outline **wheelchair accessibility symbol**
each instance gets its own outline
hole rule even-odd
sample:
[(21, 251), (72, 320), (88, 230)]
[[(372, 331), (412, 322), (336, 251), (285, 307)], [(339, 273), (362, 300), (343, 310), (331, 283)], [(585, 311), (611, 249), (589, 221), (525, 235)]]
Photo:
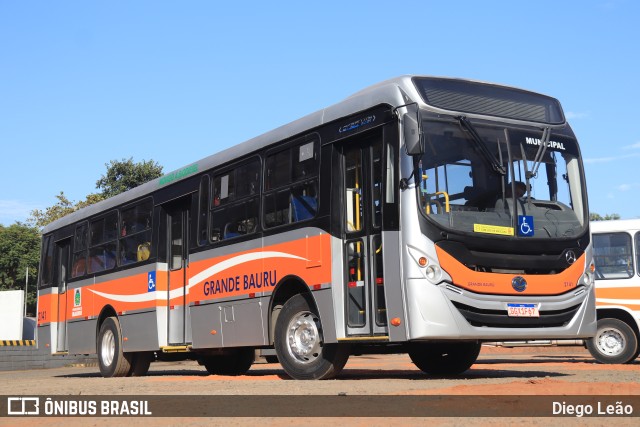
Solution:
[(148, 273), (148, 292), (152, 292), (156, 291), (156, 272), (154, 271), (152, 271)]
[(525, 237), (530, 237), (534, 235), (534, 229), (533, 216), (519, 215), (518, 218), (518, 235)]

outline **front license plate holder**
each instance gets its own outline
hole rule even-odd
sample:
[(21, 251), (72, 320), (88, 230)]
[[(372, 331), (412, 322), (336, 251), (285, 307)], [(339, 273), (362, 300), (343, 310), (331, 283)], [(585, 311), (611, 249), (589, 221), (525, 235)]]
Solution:
[(539, 304), (531, 303), (508, 303), (507, 305), (508, 317), (540, 317), (539, 310)]

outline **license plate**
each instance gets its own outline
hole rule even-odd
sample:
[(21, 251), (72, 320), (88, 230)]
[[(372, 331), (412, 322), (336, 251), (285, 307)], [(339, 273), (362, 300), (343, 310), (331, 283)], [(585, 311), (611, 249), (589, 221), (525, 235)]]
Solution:
[(521, 304), (507, 304), (508, 314), (509, 317), (539, 317), (539, 310), (537, 304), (525, 304), (519, 303)]

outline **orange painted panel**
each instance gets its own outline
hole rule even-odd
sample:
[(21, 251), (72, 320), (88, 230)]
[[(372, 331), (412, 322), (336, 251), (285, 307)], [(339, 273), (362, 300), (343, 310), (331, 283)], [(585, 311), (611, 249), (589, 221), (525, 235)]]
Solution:
[[(186, 291), (187, 295), (186, 302), (201, 301), (225, 297), (272, 291), (279, 280), (288, 275), (297, 275), (310, 286), (331, 283), (331, 252), (330, 237), (327, 233), (250, 251), (240, 252), (191, 263), (188, 269)], [(148, 272), (112, 280), (68, 291), (66, 309), (68, 319), (98, 316), (103, 307), (110, 304), (118, 312), (124, 312), (170, 305), (183, 305), (183, 271), (179, 270), (174, 272), (156, 271), (155, 292), (149, 292), (149, 283)], [(41, 295), (40, 300), (38, 324), (56, 321), (58, 314), (57, 295)]]
[(580, 277), (584, 273), (585, 259), (584, 254), (572, 265), (559, 274), (539, 275), (529, 275), (525, 274), (519, 275), (527, 281), (528, 287), (522, 292), (515, 291), (512, 286), (512, 280), (518, 274), (511, 274), (491, 273), (472, 271), (445, 251), (436, 246), (437, 255), (441, 266), (452, 278), (455, 285), (477, 293), (507, 295), (558, 295), (575, 288)]

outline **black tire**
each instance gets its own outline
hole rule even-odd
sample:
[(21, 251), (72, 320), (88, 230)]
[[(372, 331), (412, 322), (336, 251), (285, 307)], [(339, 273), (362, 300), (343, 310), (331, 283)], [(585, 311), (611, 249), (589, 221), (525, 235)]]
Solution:
[(321, 321), (315, 310), (303, 295), (296, 295), (287, 301), (280, 312), (276, 323), (274, 340), (274, 344), (278, 360), (287, 374), (293, 378), (301, 380), (329, 379), (339, 374), (347, 362), (349, 355), (349, 347), (343, 344), (324, 344)]
[(209, 373), (213, 375), (221, 375), (236, 376), (245, 374), (251, 367), (255, 359), (255, 349), (247, 347), (233, 350), (231, 353), (223, 355), (208, 356), (203, 358), (201, 362)]
[(133, 353), (124, 353), (122, 345), (122, 336), (118, 319), (115, 317), (107, 317), (101, 325), (98, 337), (97, 347), (98, 361), (100, 370), (102, 377), (121, 377), (130, 375), (132, 371), (132, 365)]
[(149, 369), (151, 362), (155, 360), (154, 353), (152, 352), (138, 352), (134, 354), (133, 361), (130, 376), (138, 377), (146, 375)]
[(413, 363), (421, 370), (426, 373), (434, 375), (455, 375), (463, 373), (471, 367), (477, 359), (481, 348), (481, 344), (473, 342), (429, 343), (417, 343), (410, 343), (409, 351), (409, 355)]
[(597, 321), (597, 330), (596, 334), (593, 338), (586, 341), (587, 348), (591, 354), (599, 363), (608, 364), (622, 364), (631, 362), (639, 355), (638, 342), (638, 338), (632, 328), (626, 322), (613, 318), (604, 318)]

